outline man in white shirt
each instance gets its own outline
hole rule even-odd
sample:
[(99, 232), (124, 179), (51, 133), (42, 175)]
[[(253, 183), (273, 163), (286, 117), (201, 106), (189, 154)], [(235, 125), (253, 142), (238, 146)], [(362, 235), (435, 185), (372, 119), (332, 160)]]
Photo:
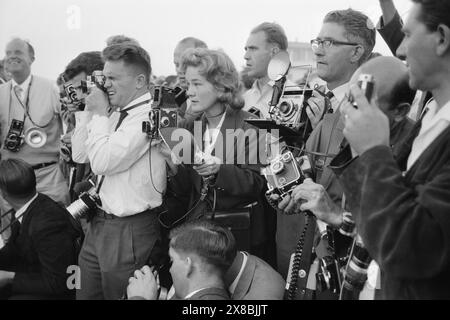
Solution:
[(246, 62), (246, 72), (248, 77), (256, 79), (253, 84), (252, 88), (247, 91), (244, 95), (245, 103), (244, 110), (253, 112), (256, 108), (259, 111), (262, 118), (269, 118), (269, 103), (271, 99), (273, 90), (271, 85), (269, 84), (268, 67), (271, 58), (280, 51), (286, 51), (288, 46), (288, 40), (282, 27), (275, 23), (263, 22), (252, 30), (247, 40), (245, 47), (245, 53), (244, 58)]
[(151, 96), (147, 89), (151, 72), (150, 57), (144, 49), (129, 43), (110, 45), (103, 50), (105, 85), (107, 94), (95, 87), (86, 99), (86, 109), (76, 113), (76, 127), (72, 138), (73, 158), (75, 162), (84, 163), (89, 161), (93, 173), (98, 175), (97, 183), (101, 204), (90, 223), (79, 259), (81, 271), (81, 288), (77, 293), (77, 299), (117, 299), (121, 297), (126, 287), (127, 280), (137, 267), (146, 264), (160, 237), (160, 233), (157, 215), (166, 185), (165, 160), (155, 148), (151, 147), (149, 139), (142, 131), (142, 122), (148, 120), (148, 115), (151, 108)]
[(405, 143), (405, 156), (395, 160), (389, 147), (389, 121), (373, 100), (370, 105), (358, 86), (351, 86), (351, 92), (358, 104), (358, 110), (349, 104), (343, 107), (345, 122), (344, 134), (352, 148), (352, 153), (359, 156), (348, 161), (349, 157), (340, 154), (333, 164), (343, 186), (351, 207), (356, 209), (352, 212), (359, 233), (370, 254), (381, 267), (381, 297), (387, 299), (450, 299), (450, 276), (448, 272), (450, 265), (450, 224), (447, 216), (450, 211), (450, 19), (450, 2), (445, 0), (413, 0), (412, 8), (403, 29), (405, 37), (396, 54), (407, 58), (410, 88), (431, 91), (435, 100), (411, 134), (411, 143)]
[[(48, 80), (31, 74), (31, 66), (35, 59), (35, 51), (31, 44), (16, 37), (7, 44), (6, 51), (5, 66), (12, 77), (10, 81), (0, 85), (0, 157), (4, 159), (15, 158), (24, 160), (32, 166), (36, 174), (38, 191), (47, 195), (56, 201), (64, 205), (69, 203), (68, 185), (62, 173), (58, 163), (59, 159), (60, 140), (63, 130), (61, 115), (61, 106), (59, 102), (59, 95), (55, 84)], [(19, 139), (7, 139), (12, 127), (12, 132), (26, 137)], [(10, 209), (0, 205), (0, 211), (5, 212)], [(35, 134), (29, 135), (30, 131)]]

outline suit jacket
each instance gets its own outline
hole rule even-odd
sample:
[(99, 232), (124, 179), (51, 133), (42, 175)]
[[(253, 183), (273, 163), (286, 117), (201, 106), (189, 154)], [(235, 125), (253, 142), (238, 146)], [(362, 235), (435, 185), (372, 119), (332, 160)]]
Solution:
[(208, 288), (201, 290), (189, 298), (184, 300), (230, 300), (228, 292), (225, 289), (221, 288)]
[[(201, 176), (189, 165), (179, 165), (177, 174), (169, 179), (167, 196), (165, 200), (166, 204), (173, 209), (171, 202), (179, 204), (175, 210), (182, 210), (174, 216), (181, 216), (191, 208), (190, 217), (196, 217), (201, 216), (212, 209), (214, 199), (213, 188), (216, 192), (216, 210), (227, 210), (241, 207), (258, 201), (258, 205), (254, 208), (251, 220), (251, 240), (252, 246), (264, 242), (266, 226), (262, 206), (264, 188), (266, 187), (265, 180), (260, 173), (261, 164), (248, 164), (246, 157), (244, 164), (238, 164), (238, 157), (242, 157), (243, 151), (247, 154), (253, 148), (258, 144), (257, 137), (244, 145), (234, 144), (234, 148), (227, 148), (227, 144), (232, 142), (225, 131), (239, 129), (245, 130), (254, 128), (243, 120), (255, 117), (244, 111), (227, 108), (225, 118), (220, 131), (225, 141), (220, 148), (216, 142), (216, 147), (221, 149), (223, 156), (224, 164), (221, 165), (215, 182), (209, 190), (205, 201), (196, 205), (200, 197), (203, 182)], [(194, 133), (194, 122), (188, 122), (181, 125), (185, 128)], [(203, 135), (206, 125), (206, 118), (202, 117), (201, 122)], [(198, 141), (199, 146), (203, 142)], [(217, 152), (212, 154), (218, 156)]]
[(281, 276), (269, 265), (261, 259), (253, 255), (247, 254), (247, 262), (242, 274), (238, 282), (234, 292), (231, 297), (232, 300), (283, 300), (285, 282)]
[(11, 237), (6, 245), (0, 251), (0, 269), (16, 272), (12, 285), (12, 294), (27, 294), (57, 298), (68, 298), (72, 296), (67, 287), (66, 283), (68, 266), (77, 264), (77, 248), (75, 240), (79, 235), (71, 223), (69, 213), (55, 202), (43, 194), (39, 194), (37, 198), (33, 201), (23, 215), (22, 223), (15, 222)]
[[(404, 176), (400, 168), (404, 168), (407, 157), (395, 161), (390, 149), (385, 146), (377, 146), (367, 151), (358, 158), (348, 161), (349, 157), (340, 154), (332, 163), (335, 172), (339, 177), (345, 190), (358, 230), (370, 254), (380, 266), (382, 274), (381, 281), (381, 297), (389, 299), (450, 299), (450, 218), (450, 126), (424, 151), (409, 171)], [(405, 147), (410, 148), (409, 143)]]
[(395, 56), (397, 50), (404, 38), (404, 34), (402, 31), (403, 23), (401, 18), (398, 12), (396, 12), (392, 20), (388, 24), (384, 24), (383, 18), (381, 17), (378, 24), (378, 31), (390, 49), (393, 55)]

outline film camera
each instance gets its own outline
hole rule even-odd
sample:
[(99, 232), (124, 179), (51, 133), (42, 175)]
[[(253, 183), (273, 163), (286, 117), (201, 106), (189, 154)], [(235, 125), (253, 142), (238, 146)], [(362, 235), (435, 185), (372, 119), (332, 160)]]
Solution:
[[(270, 203), (275, 208), (277, 208), (278, 202), (289, 194), (290, 194), (294, 187), (302, 183), (305, 179), (311, 175), (311, 166), (307, 156), (303, 156), (296, 158), (292, 152), (288, 151), (279, 155), (272, 160), (268, 166), (262, 169), (262, 173), (265, 177), (267, 181), (268, 189), (266, 192), (266, 196)], [(278, 201), (274, 200), (273, 195), (277, 195), (279, 200)]]
[(105, 87), (106, 77), (104, 76), (102, 71), (98, 70), (97, 71), (93, 71), (92, 75), (86, 77), (86, 80), (82, 80), (81, 83), (81, 89), (84, 94), (89, 94), (91, 89), (94, 87), (98, 87), (100, 89), (105, 92), (107, 91)]
[[(368, 101), (370, 102), (373, 94), (374, 90), (375, 81), (373, 76), (369, 74), (361, 74), (358, 78), (358, 85), (362, 90), (364, 93)], [(358, 107), (352, 95), (349, 95), (348, 100), (352, 103), (355, 108), (359, 108)]]
[(5, 140), (4, 145), (4, 149), (6, 149), (12, 152), (18, 152), (23, 142), (23, 138), (24, 122), (19, 120), (13, 119), (6, 137)]
[(160, 133), (160, 129), (165, 128), (174, 128), (178, 126), (178, 109), (187, 99), (186, 91), (179, 87), (173, 88), (162, 86), (154, 87), (152, 109), (149, 114), (149, 121), (144, 121), (142, 124), (142, 131), (153, 139), (158, 138)]
[(268, 66), (268, 74), (270, 79), (274, 82), (273, 89), (273, 94), (269, 106), (269, 112), (271, 119), (277, 123), (297, 131), (308, 126), (309, 120), (304, 107), (305, 102), (312, 96), (312, 89), (308, 89), (306, 85), (298, 85), (298, 83), (307, 83), (312, 67), (306, 68), (302, 66), (292, 68), (288, 52), (282, 51), (273, 57)]
[(101, 206), (101, 201), (99, 196), (96, 191), (95, 184), (90, 180), (88, 181), (93, 185), (89, 190), (84, 192), (80, 194), (78, 199), (68, 206), (66, 209), (76, 221), (83, 217), (88, 215), (94, 211), (100, 204)]

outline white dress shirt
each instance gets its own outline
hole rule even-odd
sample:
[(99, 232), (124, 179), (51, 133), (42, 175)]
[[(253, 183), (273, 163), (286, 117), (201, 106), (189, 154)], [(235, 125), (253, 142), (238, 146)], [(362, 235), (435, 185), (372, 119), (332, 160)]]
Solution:
[[(341, 102), (346, 96), (349, 90), (349, 84), (348, 82), (332, 90), (334, 97), (330, 99), (331, 105), (332, 103), (333, 112), (335, 112), (339, 109)], [(330, 90), (327, 88), (326, 93)]]
[[(105, 212), (121, 217), (133, 215), (154, 207), (160, 206), (162, 202), (162, 195), (166, 187), (166, 169), (165, 160), (156, 147), (151, 149), (151, 164), (149, 157), (149, 150), (150, 142), (146, 134), (142, 132), (142, 121), (148, 121), (151, 102), (130, 110), (118, 130), (114, 131), (119, 118), (119, 112), (113, 112), (110, 117), (95, 115), (87, 111), (76, 112), (76, 125), (72, 139), (73, 158), (75, 162), (82, 163), (90, 162), (92, 170), (95, 174), (106, 176), (100, 191), (102, 206)], [(147, 93), (127, 104), (123, 109), (151, 99), (151, 95)]]
[(11, 90), (12, 95), (15, 95), (15, 87), (17, 86), (21, 88), (21, 96), (19, 97), (24, 104), (27, 102), (24, 100), (27, 96), (31, 80), (31, 73), (27, 78), (22, 84), (18, 84), (14, 79), (11, 79), (11, 84), (12, 84), (11, 88), (12, 92)]
[(19, 220), (20, 223), (22, 223), (23, 215), (25, 212), (36, 198), (38, 197), (38, 193), (36, 193), (33, 197), (32, 199), (31, 199), (24, 205), (18, 210), (15, 213), (15, 218)]
[(450, 122), (450, 101), (448, 101), (439, 111), (438, 108), (437, 102), (433, 100), (426, 107), (428, 110), (424, 116), (422, 120), (422, 125), (419, 134), (414, 141), (411, 152), (408, 158), (407, 166), (407, 170), (409, 170), (417, 160), (420, 156), (435, 139), (449, 126)]
[(254, 107), (261, 111), (261, 118), (266, 119), (270, 119), (269, 110), (269, 104), (271, 100), (272, 96), (273, 90), (272, 86), (268, 83), (267, 83), (260, 89), (256, 80), (250, 89), (246, 91), (243, 95), (244, 101), (245, 99), (245, 104), (243, 108), (244, 111), (248, 111), (250, 108)]

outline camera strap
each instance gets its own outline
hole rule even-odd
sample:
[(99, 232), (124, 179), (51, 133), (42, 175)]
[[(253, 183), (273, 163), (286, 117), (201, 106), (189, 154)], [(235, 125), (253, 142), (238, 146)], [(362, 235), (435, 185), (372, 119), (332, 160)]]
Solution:
[[(116, 125), (114, 132), (116, 132), (119, 128), (121, 125), (123, 121), (128, 115), (128, 111), (132, 111), (131, 110), (143, 105), (150, 103), (151, 100), (146, 100), (141, 102), (124, 109), (119, 111), (120, 115), (119, 119)], [(97, 194), (99, 195), (100, 190), (103, 184), (105, 178), (104, 174), (103, 176), (98, 176), (100, 177), (98, 185), (96, 191)]]

